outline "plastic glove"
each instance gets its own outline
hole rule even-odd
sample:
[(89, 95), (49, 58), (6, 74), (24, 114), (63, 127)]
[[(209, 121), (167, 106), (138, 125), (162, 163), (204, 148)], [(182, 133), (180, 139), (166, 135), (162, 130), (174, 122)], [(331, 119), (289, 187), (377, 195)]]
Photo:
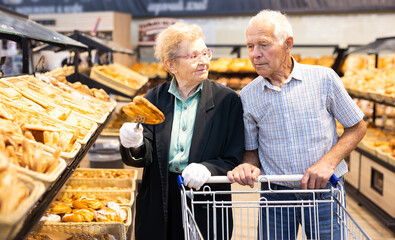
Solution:
[(206, 182), (211, 175), (211, 173), (207, 168), (207, 167), (201, 164), (193, 163), (191, 163), (183, 170), (182, 175), (184, 179), (184, 184), (190, 188), (194, 188), (198, 191), (202, 185)]
[(126, 148), (137, 148), (143, 145), (143, 128), (140, 123), (139, 128), (136, 129), (136, 127), (137, 123), (124, 123), (120, 129), (120, 140), (122, 145)]

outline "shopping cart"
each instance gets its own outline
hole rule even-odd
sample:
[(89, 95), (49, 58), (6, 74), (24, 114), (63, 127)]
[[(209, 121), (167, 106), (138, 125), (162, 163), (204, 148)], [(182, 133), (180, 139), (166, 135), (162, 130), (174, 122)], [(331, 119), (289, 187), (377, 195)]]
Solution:
[[(206, 185), (199, 191), (192, 189), (186, 189), (183, 184), (183, 178), (179, 176), (178, 182), (181, 193), (181, 201), (184, 235), (186, 240), (205, 239), (274, 239), (323, 239), (320, 234), (320, 218), (318, 209), (325, 204), (330, 207), (332, 219), (329, 226), (324, 226), (330, 230), (329, 239), (339, 240), (362, 239), (370, 239), (360, 226), (345, 208), (345, 196), (343, 186), (337, 183), (338, 179), (333, 175), (330, 180), (333, 186), (327, 189), (301, 190), (274, 190), (275, 183), (300, 181), (303, 175), (268, 175), (257, 177), (257, 188), (239, 191), (214, 191), (209, 187), (219, 183), (231, 183), (226, 176), (213, 176), (208, 181), (210, 186)], [(269, 196), (273, 194), (279, 195), (288, 193), (300, 194), (312, 196), (306, 200), (270, 201), (261, 195)], [(198, 225), (205, 230), (200, 232), (196, 219), (195, 210), (204, 208), (206, 219)], [(289, 226), (289, 220), (295, 220), (296, 212), (301, 216), (300, 226), (294, 226)], [(325, 200), (318, 197), (324, 193), (330, 193), (330, 198)], [(220, 195), (231, 196), (230, 200), (217, 200)], [(280, 215), (274, 214), (275, 220), (268, 218), (270, 210), (274, 213), (280, 212)], [(283, 229), (288, 230), (293, 227), (293, 235), (288, 232), (284, 234)], [(299, 234), (295, 234), (295, 229), (300, 229)], [(310, 234), (305, 233), (306, 226)], [(263, 234), (265, 228), (269, 230)], [(261, 184), (265, 185), (262, 191)], [(336, 235), (334, 229), (338, 229)], [(296, 221), (291, 221), (294, 225)]]

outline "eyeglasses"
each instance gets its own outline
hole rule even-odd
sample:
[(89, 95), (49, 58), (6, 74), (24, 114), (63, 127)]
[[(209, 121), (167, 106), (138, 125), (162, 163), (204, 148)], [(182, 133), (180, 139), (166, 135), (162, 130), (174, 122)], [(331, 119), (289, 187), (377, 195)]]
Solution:
[(197, 62), (202, 56), (206, 58), (207, 60), (211, 60), (211, 59), (213, 55), (213, 50), (209, 48), (207, 48), (200, 51), (196, 50), (184, 56), (177, 56), (174, 58), (186, 58), (192, 60), (193, 62)]

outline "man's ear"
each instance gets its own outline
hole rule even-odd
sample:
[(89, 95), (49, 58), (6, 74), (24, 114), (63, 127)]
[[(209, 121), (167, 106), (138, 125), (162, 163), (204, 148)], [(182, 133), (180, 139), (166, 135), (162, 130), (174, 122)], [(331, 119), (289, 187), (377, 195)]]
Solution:
[(293, 46), (293, 44), (294, 40), (292, 36), (288, 36), (285, 41), (284, 44), (284, 46), (288, 49), (286, 50), (290, 52)]

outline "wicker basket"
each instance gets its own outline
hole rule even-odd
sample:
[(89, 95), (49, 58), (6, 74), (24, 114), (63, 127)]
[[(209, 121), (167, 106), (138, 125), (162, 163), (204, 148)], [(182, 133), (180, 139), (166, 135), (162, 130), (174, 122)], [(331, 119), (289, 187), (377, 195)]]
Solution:
[(120, 203), (118, 204), (121, 206), (127, 207), (131, 207), (133, 205), (135, 196), (134, 191), (128, 190), (107, 191), (101, 190), (90, 191), (82, 190), (61, 190), (54, 199), (60, 199), (64, 197), (66, 198), (70, 198), (75, 194), (80, 194), (89, 196), (93, 196), (98, 198), (102, 197), (109, 198), (111, 202), (112, 200), (117, 203), (116, 198), (118, 198), (119, 197), (126, 200), (126, 202)]
[(59, 158), (56, 168), (54, 168), (51, 172), (45, 173), (41, 173), (25, 168), (11, 164), (9, 165), (12, 167), (16, 169), (17, 171), (29, 176), (37, 180), (41, 181), (46, 185), (44, 186), (48, 186), (58, 178), (62, 173), (66, 167), (66, 161), (61, 158)]
[(0, 214), (0, 240), (5, 240), (12, 239), (15, 234), (19, 231), (22, 226), (25, 219), (28, 213), (35, 203), (41, 196), (45, 192), (45, 187), (43, 183), (38, 181), (33, 180), (31, 177), (19, 173), (18, 176), (29, 188), (31, 190), (31, 194), (20, 203), (18, 207), (14, 212), (7, 214)]
[[(126, 238), (126, 233), (131, 224), (132, 218), (131, 207), (122, 207), (122, 209), (126, 211), (127, 217), (125, 223), (107, 222), (40, 222), (39, 225), (45, 228), (50, 228), (55, 229), (53, 228), (63, 229), (64, 232), (73, 233), (85, 232), (95, 234), (101, 233), (105, 233), (109, 232), (109, 228), (113, 228), (115, 224), (122, 226), (122, 233)], [(119, 229), (119, 227), (116, 228)]]
[(82, 233), (87, 233), (96, 237), (98, 235), (107, 233), (113, 235), (117, 239), (122, 240), (126, 240), (126, 234), (127, 230), (125, 224), (119, 223), (100, 223), (96, 222), (90, 223), (48, 223), (43, 224), (39, 224), (33, 229), (32, 233), (37, 233), (44, 234), (50, 237), (54, 240), (65, 240), (75, 234)]
[(66, 187), (69, 186), (86, 186), (86, 190), (90, 191), (95, 190), (113, 190), (118, 191), (120, 190), (135, 191), (136, 185), (136, 180), (132, 178), (121, 179), (101, 178), (76, 178), (72, 177), (70, 178), (69, 178), (64, 188), (64, 190), (79, 190), (77, 189), (71, 189)]
[[(110, 174), (120, 172), (130, 175), (130, 178), (136, 180), (137, 178), (138, 173), (136, 169), (105, 169), (87, 168), (77, 168), (72, 176), (72, 178), (77, 179), (91, 179), (96, 177), (94, 176), (99, 176), (100, 174), (100, 178), (105, 178), (107, 177), (103, 176), (104, 174), (109, 173)], [(85, 177), (79, 177), (75, 175), (79, 173), (83, 173)], [(127, 179), (125, 178), (118, 178), (112, 177), (114, 178), (107, 178), (110, 179)]]
[(122, 75), (130, 78), (139, 82), (139, 84), (135, 88), (123, 83), (117, 79), (98, 70), (98, 67), (102, 66), (96, 66), (91, 69), (90, 78), (91, 78), (104, 85), (109, 86), (114, 89), (120, 92), (129, 96), (132, 96), (136, 94), (136, 92), (148, 82), (148, 77), (142, 75), (135, 72), (130, 69), (119, 64), (115, 63), (111, 65), (118, 73)]

